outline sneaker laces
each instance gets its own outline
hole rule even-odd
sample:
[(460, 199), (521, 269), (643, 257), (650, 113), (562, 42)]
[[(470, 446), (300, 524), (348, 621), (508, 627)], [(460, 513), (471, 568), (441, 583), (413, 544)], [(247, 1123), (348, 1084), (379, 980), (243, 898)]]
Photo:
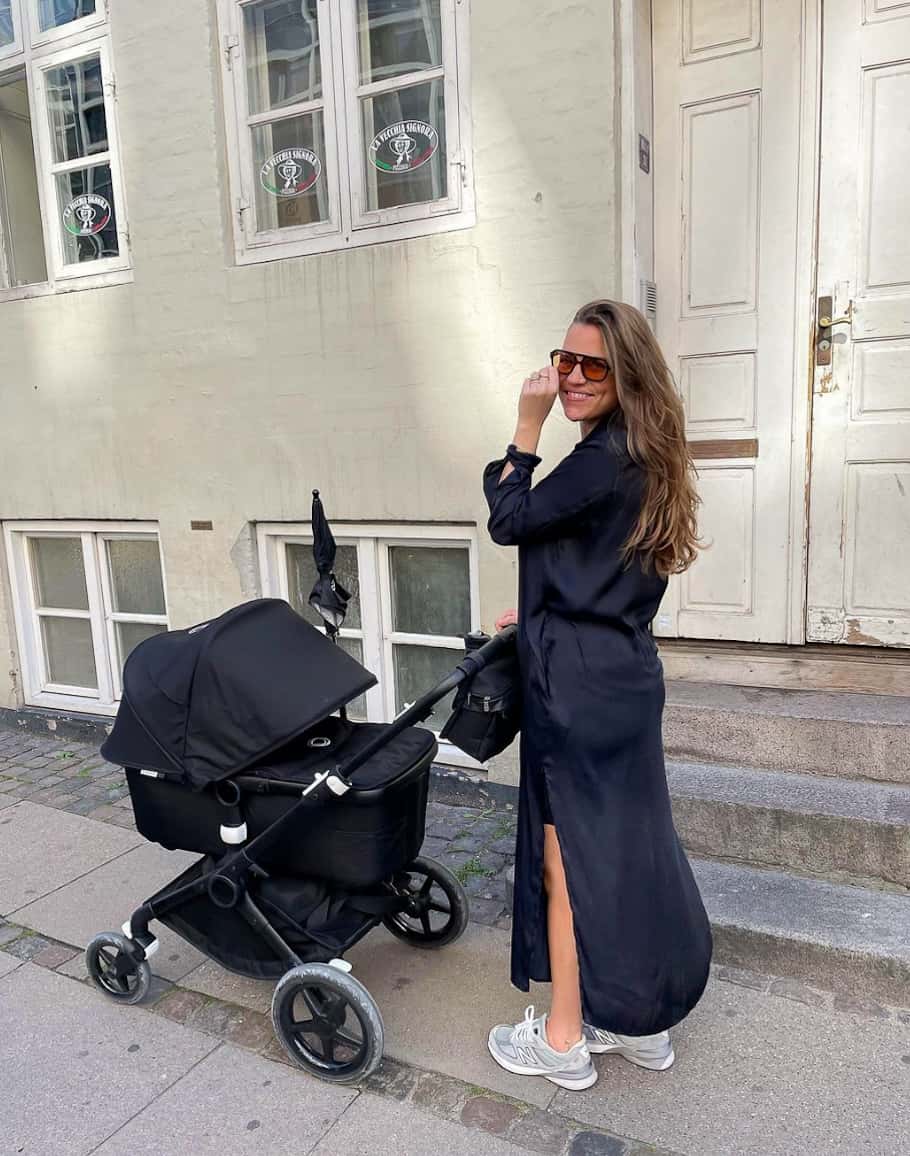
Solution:
[(537, 1023), (537, 1019), (534, 1005), (529, 1005), (525, 1011), (525, 1016), (524, 1020), (515, 1025), (513, 1037), (515, 1041), (522, 1042), (540, 1042), (536, 1031)]

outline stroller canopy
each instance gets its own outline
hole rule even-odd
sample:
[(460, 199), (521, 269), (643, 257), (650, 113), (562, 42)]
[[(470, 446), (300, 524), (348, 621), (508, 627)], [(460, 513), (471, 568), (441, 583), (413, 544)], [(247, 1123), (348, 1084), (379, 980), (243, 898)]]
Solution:
[(280, 599), (262, 599), (245, 603), (212, 620), (189, 629), (157, 634), (137, 646), (125, 663), (123, 699), (112, 732), (100, 750), (104, 758), (117, 764), (184, 774), (197, 789), (249, 767), (377, 683), (374, 676)]

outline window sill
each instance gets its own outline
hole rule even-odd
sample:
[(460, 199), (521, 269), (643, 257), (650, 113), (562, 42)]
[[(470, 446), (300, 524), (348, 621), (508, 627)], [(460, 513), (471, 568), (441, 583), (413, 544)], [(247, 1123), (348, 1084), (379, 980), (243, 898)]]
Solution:
[(134, 279), (132, 269), (126, 269), (68, 279), (62, 279), (54, 283), (45, 283), (9, 288), (0, 288), (0, 302), (24, 300), (49, 296), (58, 294), (82, 291), (132, 283)]
[(67, 714), (77, 714), (83, 717), (112, 718), (116, 715), (119, 703), (101, 703), (97, 699), (45, 692), (39, 692), (26, 696), (24, 707), (63, 712)]
[(247, 265), (330, 252), (346, 251), (358, 248), (469, 229), (476, 225), (476, 212), (472, 207), (447, 215), (355, 230), (348, 233), (336, 232), (315, 237), (284, 242), (271, 242), (236, 249), (237, 265)]

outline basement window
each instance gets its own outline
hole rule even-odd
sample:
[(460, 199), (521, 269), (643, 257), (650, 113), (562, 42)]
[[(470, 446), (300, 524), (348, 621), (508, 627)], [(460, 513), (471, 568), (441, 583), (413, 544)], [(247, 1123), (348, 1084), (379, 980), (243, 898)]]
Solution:
[(26, 705), (113, 714), (122, 693), (121, 671), (128, 655), (141, 641), (168, 628), (163, 572), (157, 530), (147, 525), (56, 523), (6, 523), (5, 532)]

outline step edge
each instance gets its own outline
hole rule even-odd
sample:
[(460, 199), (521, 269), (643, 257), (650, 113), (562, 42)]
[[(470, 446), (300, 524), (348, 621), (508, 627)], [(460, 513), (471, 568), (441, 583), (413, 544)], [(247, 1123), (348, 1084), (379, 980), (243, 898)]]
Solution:
[[(746, 807), (753, 809), (862, 823), (889, 828), (910, 828), (910, 819), (873, 813), (874, 808), (851, 807), (848, 802), (857, 796), (880, 806), (894, 800), (907, 803), (910, 809), (910, 784), (832, 776), (812, 775), (804, 772), (686, 760), (668, 757), (666, 761), (668, 783), (672, 798), (686, 798), (715, 804)], [(684, 780), (687, 773), (715, 775), (718, 788), (736, 786), (738, 781), (749, 781), (753, 787), (766, 787), (766, 794), (759, 790), (739, 797), (717, 790), (688, 789)], [(821, 793), (820, 799), (809, 801), (774, 797), (772, 788), (785, 789), (789, 784), (791, 788), (808, 787)], [(831, 795), (831, 803), (825, 807), (824, 794)]]

